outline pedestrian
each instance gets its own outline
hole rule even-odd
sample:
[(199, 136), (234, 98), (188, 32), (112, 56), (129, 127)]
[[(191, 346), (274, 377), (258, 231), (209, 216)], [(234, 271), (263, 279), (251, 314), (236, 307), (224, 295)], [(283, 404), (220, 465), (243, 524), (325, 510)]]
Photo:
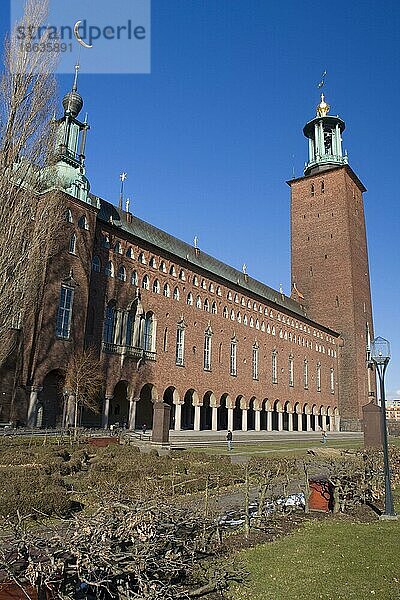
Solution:
[(145, 435), (147, 430), (147, 426), (144, 422), (142, 426), (142, 431), (143, 435)]
[(228, 430), (226, 438), (227, 442), (228, 451), (231, 451), (232, 449), (232, 445), (233, 435), (231, 430)]
[(321, 443), (325, 444), (327, 440), (327, 434), (325, 430), (322, 430), (322, 436)]

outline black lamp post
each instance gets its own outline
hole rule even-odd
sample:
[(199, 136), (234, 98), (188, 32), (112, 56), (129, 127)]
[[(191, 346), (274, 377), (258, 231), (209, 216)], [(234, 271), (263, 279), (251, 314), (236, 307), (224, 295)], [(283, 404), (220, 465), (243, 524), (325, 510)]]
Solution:
[(386, 415), (385, 394), (385, 387), (384, 383), (386, 370), (390, 359), (390, 343), (382, 337), (376, 337), (371, 344), (371, 357), (376, 367), (378, 373), (380, 385), (381, 409), (381, 418), (382, 440), (384, 459), (385, 493), (385, 508), (384, 517), (395, 516), (392, 493), (390, 475), (390, 470), (388, 449)]

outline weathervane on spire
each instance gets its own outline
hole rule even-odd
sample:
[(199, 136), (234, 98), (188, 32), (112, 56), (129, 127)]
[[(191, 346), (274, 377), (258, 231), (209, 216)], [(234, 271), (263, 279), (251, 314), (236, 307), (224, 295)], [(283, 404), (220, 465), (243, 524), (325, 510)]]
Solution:
[(119, 209), (122, 210), (123, 200), (124, 187), (124, 183), (127, 178), (127, 174), (126, 172), (122, 172), (119, 177), (120, 177), (121, 185), (120, 192), (119, 205)]
[(320, 89), (324, 87), (325, 83), (325, 78), (327, 74), (327, 72), (325, 69), (323, 73), (322, 72), (321, 81), (317, 84), (317, 88)]

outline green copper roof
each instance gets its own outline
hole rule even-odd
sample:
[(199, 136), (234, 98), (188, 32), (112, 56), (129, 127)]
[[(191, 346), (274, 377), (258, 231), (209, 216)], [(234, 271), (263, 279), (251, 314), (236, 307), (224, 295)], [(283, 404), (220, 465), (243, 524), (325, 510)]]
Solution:
[(242, 288), (243, 292), (248, 292), (257, 295), (263, 299), (276, 304), (302, 317), (307, 316), (304, 308), (297, 302), (253, 278), (205, 253), (200, 249), (196, 252), (194, 246), (188, 244), (142, 220), (132, 215), (130, 223), (126, 219), (126, 213), (118, 210), (115, 206), (99, 198), (100, 202), (100, 211), (97, 217), (103, 222), (116, 227), (140, 240), (145, 241), (156, 249), (160, 249), (172, 256), (179, 258), (182, 262), (209, 273), (237, 287)]

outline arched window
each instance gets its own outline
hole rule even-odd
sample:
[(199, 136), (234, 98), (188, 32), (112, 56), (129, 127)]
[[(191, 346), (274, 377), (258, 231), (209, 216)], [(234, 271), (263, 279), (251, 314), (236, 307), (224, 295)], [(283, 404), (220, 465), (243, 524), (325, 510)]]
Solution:
[(122, 264), (119, 268), (117, 277), (118, 277), (119, 280), (125, 282), (126, 280), (126, 270), (124, 266)]
[(217, 314), (217, 307), (216, 302), (213, 302), (212, 305), (211, 310), (212, 314)]
[(108, 261), (105, 268), (105, 275), (112, 278), (113, 276), (114, 278), (114, 266), (112, 262), (113, 261)]
[(201, 309), (202, 305), (201, 299), (200, 296), (197, 296), (196, 299), (196, 308)]
[(253, 380), (258, 380), (259, 376), (259, 347), (257, 343), (254, 343), (252, 350), (252, 376)]
[(290, 354), (289, 357), (288, 371), (289, 377), (289, 386), (292, 387), (294, 386), (294, 360), (293, 355)]
[(156, 270), (157, 266), (156, 260), (154, 256), (153, 256), (150, 258), (149, 265), (151, 268), (155, 268)]
[(208, 312), (210, 311), (210, 309), (209, 302), (207, 298), (204, 300), (203, 309)]
[(251, 302), (249, 299), (247, 303), (247, 308), (250, 309), (251, 309)]
[(193, 296), (191, 292), (190, 291), (187, 297), (187, 305), (188, 305), (192, 306), (193, 304)]
[(235, 293), (234, 298), (234, 302), (238, 304), (239, 302), (239, 297), (237, 293)]
[(202, 278), (201, 284), (201, 288), (205, 290), (207, 289), (207, 285), (205, 280), (203, 279)]
[(75, 234), (73, 234), (70, 239), (69, 246), (69, 253), (75, 255), (76, 253), (76, 239), (77, 239)]
[(108, 249), (110, 248), (110, 239), (107, 233), (102, 236), (102, 247)]
[(223, 311), (223, 317), (227, 319), (228, 317), (228, 310), (226, 306), (224, 306)]
[(144, 254), (142, 253), (140, 253), (138, 259), (141, 264), (146, 264), (146, 260)]
[(235, 313), (233, 309), (230, 312), (230, 318), (233, 322), (235, 319)]
[(254, 302), (253, 305), (253, 310), (257, 312), (258, 309), (257, 305), (258, 304)]
[(198, 277), (195, 275), (194, 274), (193, 280), (193, 284), (194, 286), (198, 286), (199, 285), (198, 282)]
[(248, 319), (246, 313), (243, 318), (243, 323), (246, 327), (248, 323)]
[(258, 331), (260, 327), (259, 323), (259, 321), (257, 318), (256, 320), (255, 327)]
[(308, 361), (305, 357), (303, 365), (303, 381), (304, 389), (308, 389)]
[(227, 295), (227, 299), (228, 301), (232, 301), (232, 295), (231, 291), (228, 291)]
[(183, 281), (186, 281), (186, 278), (184, 270), (180, 270), (179, 275), (179, 279)]
[(216, 292), (218, 296), (222, 296), (221, 288), (218, 286)]
[(143, 347), (145, 351), (154, 352), (155, 350), (155, 332), (154, 313), (148, 312), (145, 317), (143, 331)]
[(252, 329), (254, 326), (254, 322), (253, 317), (250, 317), (250, 319), (249, 324)]
[(266, 328), (265, 327), (265, 323), (266, 322), (262, 321), (261, 326), (261, 331), (264, 332), (265, 332)]
[(275, 349), (272, 353), (272, 383), (276, 384), (278, 381), (278, 377), (277, 358), (277, 353)]
[(160, 284), (158, 279), (155, 279), (153, 283), (153, 287), (152, 288), (153, 292), (159, 294), (160, 292)]
[(65, 221), (68, 223), (73, 223), (73, 219), (71, 210), (68, 207), (65, 212)]
[(163, 289), (163, 295), (168, 298), (170, 297), (170, 287), (168, 283), (165, 283)]
[(176, 273), (175, 266), (173, 265), (170, 266), (169, 274), (173, 276), (176, 276)]
[(159, 268), (160, 271), (164, 273), (167, 273), (167, 269), (166, 265), (164, 261), (161, 261)]
[(246, 302), (244, 297), (242, 297), (241, 300), (241, 306), (244, 307), (246, 306)]
[(92, 270), (95, 272), (100, 273), (101, 269), (101, 265), (100, 258), (97, 256), (93, 256), (92, 263)]
[(142, 288), (146, 290), (149, 290), (150, 283), (148, 275), (144, 275), (142, 281)]
[(107, 343), (114, 343), (116, 319), (115, 302), (110, 302), (106, 309), (104, 322), (103, 333), (103, 341)]
[(210, 327), (209, 326), (205, 332), (204, 343), (204, 355), (203, 353), (204, 362), (203, 367), (204, 365), (204, 370), (211, 370), (211, 347), (212, 331)]
[(138, 284), (138, 279), (137, 272), (135, 271), (133, 271), (131, 277), (131, 284), (135, 286), (139, 285)]
[(89, 228), (87, 219), (86, 215), (83, 215), (79, 218), (78, 223), (78, 227), (83, 230), (88, 230)]
[(176, 348), (176, 364), (182, 366), (184, 363), (184, 348), (185, 328), (186, 326), (183, 320), (177, 325)]
[(317, 390), (319, 393), (321, 390), (321, 364), (319, 361), (317, 364), (316, 378), (316, 382)]
[(235, 336), (231, 339), (230, 350), (230, 375), (235, 376), (237, 375), (237, 340)]
[(213, 283), (210, 283), (209, 286), (209, 291), (210, 293), (214, 293), (214, 287)]
[(119, 253), (117, 254), (122, 254), (122, 247), (120, 242), (118, 241), (117, 241), (114, 246), (114, 252)]
[(330, 369), (330, 390), (333, 395), (335, 392), (335, 388), (334, 373), (334, 369), (332, 366)]
[(180, 297), (180, 295), (178, 287), (175, 287), (173, 293), (173, 299), (179, 301)]
[(237, 313), (237, 317), (236, 318), (238, 323), (241, 323), (242, 321), (242, 319), (240, 311)]
[(128, 247), (127, 251), (126, 252), (126, 256), (129, 258), (133, 259), (134, 257), (133, 251), (132, 247)]

